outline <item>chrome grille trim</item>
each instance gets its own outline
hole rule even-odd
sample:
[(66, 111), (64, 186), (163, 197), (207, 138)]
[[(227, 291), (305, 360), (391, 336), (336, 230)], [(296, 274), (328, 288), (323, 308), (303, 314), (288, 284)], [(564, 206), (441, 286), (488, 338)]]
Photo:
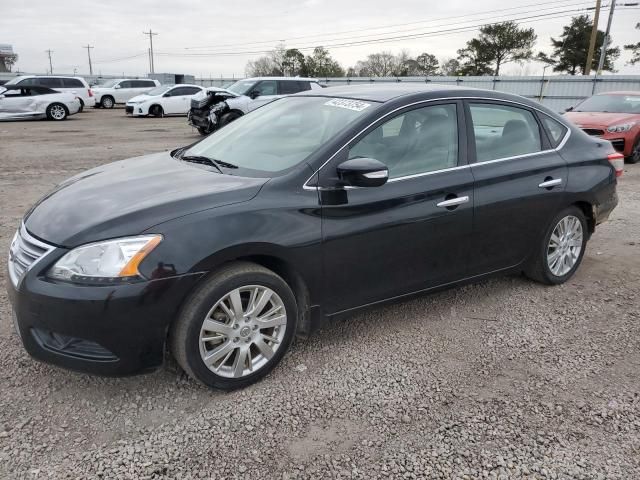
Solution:
[(23, 222), (15, 235), (10, 246), (8, 262), (8, 271), (12, 284), (17, 288), (26, 273), (38, 262), (42, 259), (55, 248), (35, 238), (28, 233)]

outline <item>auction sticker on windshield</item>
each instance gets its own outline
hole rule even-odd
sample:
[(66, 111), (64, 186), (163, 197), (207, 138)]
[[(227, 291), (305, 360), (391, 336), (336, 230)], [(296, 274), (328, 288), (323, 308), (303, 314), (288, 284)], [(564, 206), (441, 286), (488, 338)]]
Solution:
[(360, 112), (369, 107), (371, 104), (361, 101), (357, 100), (345, 99), (332, 99), (328, 101), (323, 105), (338, 107)]

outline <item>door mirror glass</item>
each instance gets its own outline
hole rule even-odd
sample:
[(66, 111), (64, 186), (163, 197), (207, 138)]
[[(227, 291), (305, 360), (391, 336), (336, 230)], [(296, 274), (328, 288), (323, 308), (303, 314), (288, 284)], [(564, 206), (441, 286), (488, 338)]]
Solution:
[(118, 84), (114, 86), (114, 89), (119, 89), (122, 87)]
[(566, 107), (565, 112), (570, 112), (574, 110), (574, 106), (571, 106), (567, 108)]
[(384, 185), (387, 182), (389, 175), (388, 167), (378, 160), (371, 158), (359, 157), (350, 159), (338, 165), (337, 170), (338, 178), (346, 185), (360, 187), (375, 187)]
[(260, 92), (256, 90), (254, 90), (249, 93), (249, 97), (252, 99), (256, 99), (259, 95), (260, 97)]

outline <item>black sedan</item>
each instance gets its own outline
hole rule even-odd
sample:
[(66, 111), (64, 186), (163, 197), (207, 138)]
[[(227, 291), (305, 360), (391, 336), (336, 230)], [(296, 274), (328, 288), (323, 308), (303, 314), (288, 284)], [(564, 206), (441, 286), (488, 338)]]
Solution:
[(520, 97), (488, 91), (435, 86), (381, 85), (324, 89), (276, 100), (191, 146), (102, 166), (68, 179), (34, 206), (25, 216), (10, 247), (8, 288), (17, 329), (28, 352), (39, 360), (82, 371), (114, 375), (146, 371), (160, 366), (168, 349), (189, 374), (213, 388), (231, 389), (249, 385), (269, 373), (284, 355), (295, 335), (308, 335), (327, 318), (376, 304), (505, 272), (521, 272), (547, 285), (566, 282), (580, 265), (589, 237), (617, 204), (616, 178), (622, 171), (622, 156), (606, 141), (589, 136), (539, 104)]

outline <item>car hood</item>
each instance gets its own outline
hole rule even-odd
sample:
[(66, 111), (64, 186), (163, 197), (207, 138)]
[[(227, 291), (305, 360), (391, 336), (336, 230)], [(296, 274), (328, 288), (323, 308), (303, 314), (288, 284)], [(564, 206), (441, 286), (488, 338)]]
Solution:
[(640, 115), (636, 114), (601, 112), (577, 112), (576, 111), (564, 113), (565, 117), (578, 126), (596, 126), (605, 127), (623, 123), (636, 122), (640, 122)]
[(111, 163), (82, 173), (63, 182), (36, 204), (25, 217), (26, 228), (32, 234), (49, 243), (70, 248), (86, 243), (109, 238), (139, 234), (157, 224), (185, 215), (225, 205), (247, 201), (254, 197), (268, 178), (252, 178), (221, 174), (215, 170), (175, 159), (167, 152)]
[(152, 100), (156, 100), (163, 97), (160, 95), (152, 95), (154, 96), (144, 94), (140, 94), (128, 100), (127, 103), (138, 102), (140, 102)]

